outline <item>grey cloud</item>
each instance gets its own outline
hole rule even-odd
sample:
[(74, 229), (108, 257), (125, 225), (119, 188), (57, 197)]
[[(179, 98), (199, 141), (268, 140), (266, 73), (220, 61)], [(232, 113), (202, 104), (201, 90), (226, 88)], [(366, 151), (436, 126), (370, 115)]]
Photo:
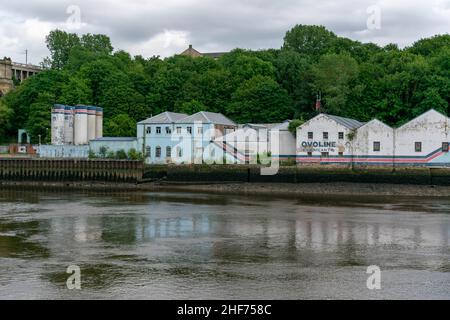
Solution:
[[(107, 0), (94, 1), (80, 0), (75, 3), (81, 7), (82, 22), (87, 24), (77, 32), (106, 33), (111, 37), (114, 47), (124, 49), (133, 48), (136, 54), (140, 51), (140, 45), (144, 45), (157, 35), (167, 30), (183, 31), (189, 33), (188, 41), (201, 51), (214, 50), (229, 50), (236, 47), (255, 49), (281, 46), (285, 32), (296, 24), (320, 24), (340, 35), (367, 42), (372, 41), (382, 45), (392, 42), (407, 45), (419, 38), (439, 33), (444, 33), (450, 31), (450, 1), (432, 0), (426, 3), (420, 0), (399, 0), (395, 1), (379, 0), (326, 0), (322, 1), (312, 0), (227, 0), (206, 1), (198, 0), (176, 0), (156, 1), (134, 0), (129, 1)], [(60, 26), (67, 19), (66, 8), (75, 1), (70, 0), (56, 1), (47, 0), (33, 1), (8, 1), (0, 0), (0, 16), (4, 13), (19, 20), (37, 19), (50, 25)], [(381, 9), (382, 26), (380, 30), (367, 30), (366, 23), (368, 16), (366, 9), (372, 5), (378, 5)], [(24, 46), (43, 48), (34, 59), (39, 61), (46, 46), (42, 43), (28, 44), (23, 41), (43, 41), (21, 36), (21, 32), (16, 32), (18, 41)], [(165, 50), (166, 55), (176, 53), (180, 48), (175, 46)], [(148, 55), (153, 50), (157, 53), (160, 47), (141, 48)], [(10, 28), (21, 28), (21, 23), (10, 23)]]

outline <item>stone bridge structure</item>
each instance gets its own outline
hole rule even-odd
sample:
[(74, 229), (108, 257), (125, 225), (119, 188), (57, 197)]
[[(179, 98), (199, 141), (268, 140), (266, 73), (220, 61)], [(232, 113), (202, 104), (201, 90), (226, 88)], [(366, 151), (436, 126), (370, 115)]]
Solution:
[(12, 90), (14, 87), (14, 80), (21, 82), (29, 77), (34, 75), (39, 72), (43, 70), (41, 67), (35, 65), (18, 63), (14, 62), (9, 58), (6, 57), (0, 60), (0, 97)]

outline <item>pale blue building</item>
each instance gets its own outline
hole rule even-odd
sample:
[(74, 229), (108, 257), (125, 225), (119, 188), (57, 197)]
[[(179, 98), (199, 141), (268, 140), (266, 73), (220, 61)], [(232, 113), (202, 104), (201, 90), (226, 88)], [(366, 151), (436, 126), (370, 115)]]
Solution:
[(139, 148), (146, 156), (146, 163), (161, 164), (174, 162), (181, 163), (202, 163), (205, 158), (209, 158), (207, 147), (217, 138), (234, 131), (237, 127), (236, 123), (219, 113), (207, 112), (202, 111), (189, 116), (185, 114), (169, 112), (165, 112), (140, 122), (137, 125), (137, 141)]

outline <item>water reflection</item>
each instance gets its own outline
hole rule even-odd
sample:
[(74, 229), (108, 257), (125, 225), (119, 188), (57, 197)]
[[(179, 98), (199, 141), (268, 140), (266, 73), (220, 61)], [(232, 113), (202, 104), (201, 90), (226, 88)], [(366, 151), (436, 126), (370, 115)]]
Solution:
[[(423, 292), (424, 296), (450, 297), (450, 255), (449, 245), (450, 223), (450, 201), (446, 199), (431, 199), (425, 200), (384, 198), (370, 199), (329, 198), (272, 199), (177, 193), (70, 193), (24, 192), (13, 190), (0, 193), (0, 263), (8, 270), (0, 275), (0, 284), (8, 290), (0, 290), (0, 297), (23, 297), (20, 283), (27, 283), (38, 297), (83, 297), (106, 298), (110, 297), (209, 298), (233, 297), (238, 298), (313, 298), (408, 297), (412, 291), (423, 290), (410, 284), (392, 282), (392, 288), (378, 296), (364, 291), (365, 267), (375, 264), (390, 272), (397, 270), (407, 273), (427, 271), (414, 276), (420, 280), (431, 272), (436, 273), (436, 283), (449, 284), (446, 288)], [(83, 294), (68, 293), (65, 288), (66, 268), (72, 264), (80, 265), (83, 275)], [(341, 290), (333, 293), (328, 290), (330, 284)], [(20, 267), (21, 272), (14, 273), (14, 265)]]

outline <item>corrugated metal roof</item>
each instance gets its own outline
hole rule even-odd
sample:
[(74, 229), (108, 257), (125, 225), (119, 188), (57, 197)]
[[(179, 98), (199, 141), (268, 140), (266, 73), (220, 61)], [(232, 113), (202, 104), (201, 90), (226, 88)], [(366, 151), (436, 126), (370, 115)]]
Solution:
[(285, 120), (284, 122), (280, 123), (273, 127), (273, 129), (282, 130), (287, 130), (289, 129), (289, 125), (291, 121), (292, 120)]
[(218, 113), (201, 111), (199, 112), (181, 119), (177, 120), (176, 123), (192, 123), (196, 122), (209, 123), (225, 125), (236, 126), (236, 124), (231, 120), (220, 113)]
[(99, 138), (90, 140), (91, 141), (134, 141), (137, 139), (134, 137), (101, 137), (103, 138)]
[(138, 124), (161, 124), (172, 123), (184, 118), (188, 116), (187, 114), (181, 113), (167, 112), (167, 111), (142, 121), (138, 122)]
[(244, 126), (249, 127), (256, 129), (264, 128), (269, 130), (270, 129), (287, 130), (290, 122), (290, 120), (285, 120), (284, 122), (278, 123), (247, 123), (241, 126), (246, 127)]
[(333, 115), (331, 115), (325, 114), (325, 116), (346, 127), (350, 129), (355, 129), (360, 127), (365, 124), (364, 123), (354, 119), (346, 118)]

